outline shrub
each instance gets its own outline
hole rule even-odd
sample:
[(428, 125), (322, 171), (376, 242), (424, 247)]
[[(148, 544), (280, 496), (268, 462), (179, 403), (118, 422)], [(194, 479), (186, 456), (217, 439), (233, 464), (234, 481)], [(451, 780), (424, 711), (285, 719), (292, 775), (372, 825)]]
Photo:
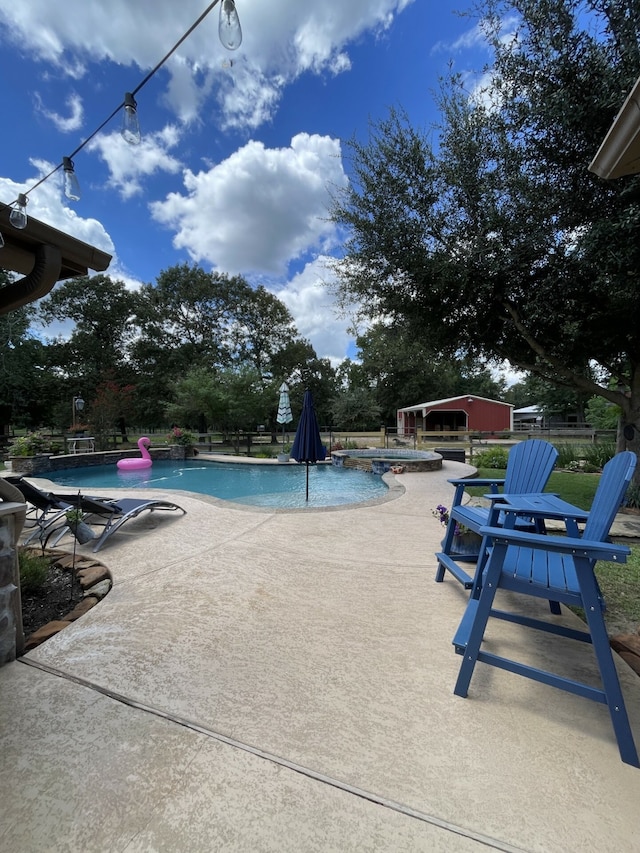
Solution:
[(474, 465), (479, 468), (504, 469), (507, 467), (508, 455), (506, 448), (495, 447), (483, 451), (474, 456)]
[(82, 510), (78, 508), (68, 509), (65, 513), (65, 518), (69, 524), (76, 524), (82, 521), (84, 517), (84, 514)]
[(625, 498), (625, 505), (631, 508), (640, 509), (640, 485), (634, 482), (631, 482), (627, 490)]
[[(555, 446), (559, 454), (556, 464), (558, 468), (570, 470), (580, 470), (590, 473), (600, 471), (604, 466), (616, 453), (615, 443), (610, 441), (599, 444), (578, 445), (568, 444), (559, 444)], [(586, 463), (581, 466), (580, 461)]]
[(18, 551), (20, 582), (21, 592), (25, 594), (31, 594), (42, 588), (45, 582), (49, 566), (49, 560), (43, 556), (28, 550), (21, 549)]
[(558, 457), (556, 461), (556, 467), (562, 469), (575, 470), (577, 469), (572, 467), (572, 463), (578, 463), (581, 458), (583, 458), (583, 448), (572, 444), (556, 444), (555, 447), (558, 452)]
[(600, 444), (594, 444), (588, 445), (583, 448), (584, 452), (583, 457), (585, 462), (599, 470), (603, 468), (606, 463), (616, 454), (616, 447), (614, 442), (604, 442)]
[(9, 447), (9, 456), (22, 457), (31, 456), (44, 451), (47, 445), (45, 437), (40, 432), (31, 432), (23, 436), (17, 437)]
[(167, 437), (167, 442), (171, 444), (175, 444), (183, 446), (191, 446), (196, 442), (192, 433), (176, 426), (172, 430)]

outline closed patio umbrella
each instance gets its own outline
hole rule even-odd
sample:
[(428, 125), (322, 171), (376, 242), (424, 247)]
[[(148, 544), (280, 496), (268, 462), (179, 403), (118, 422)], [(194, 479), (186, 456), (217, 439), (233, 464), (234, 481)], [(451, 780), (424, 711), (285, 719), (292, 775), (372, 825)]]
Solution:
[(283, 451), (285, 444), (285, 424), (292, 422), (293, 418), (290, 404), (289, 389), (285, 381), (283, 382), (279, 389), (280, 394), (277, 417), (277, 423), (283, 424)]
[(326, 452), (321, 440), (311, 392), (307, 389), (304, 395), (303, 406), (291, 453), (292, 458), (299, 462), (304, 462), (306, 466), (306, 500), (309, 500), (309, 465), (325, 459)]

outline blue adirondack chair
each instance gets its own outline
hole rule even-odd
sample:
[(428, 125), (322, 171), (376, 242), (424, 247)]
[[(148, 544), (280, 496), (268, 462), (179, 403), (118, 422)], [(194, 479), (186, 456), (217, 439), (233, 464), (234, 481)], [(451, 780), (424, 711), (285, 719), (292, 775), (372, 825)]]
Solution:
[[(508, 527), (510, 509), (503, 510), (507, 519), (502, 527), (482, 529), (492, 542), (478, 599), (471, 597), (453, 642), (455, 649), (463, 658), (454, 693), (465, 698), (477, 660), (482, 662), (607, 705), (623, 762), (640, 767), (608, 638), (603, 615), (604, 604), (594, 572), (597, 560), (625, 562), (630, 550), (625, 546), (607, 543), (609, 530), (622, 501), (636, 465), (636, 455), (626, 450), (609, 461), (604, 469), (582, 536), (556, 536), (519, 531)], [(601, 689), (482, 650), (481, 646), (490, 616), (563, 637), (592, 644), (601, 676)], [(537, 618), (493, 609), (497, 588), (580, 607), (585, 611), (589, 631), (580, 631)], [(514, 514), (524, 509), (515, 499), (512, 509)], [(540, 513), (544, 515), (544, 499), (540, 498)]]
[[(460, 524), (476, 534), (489, 522), (490, 510), (484, 507), (462, 505), (466, 487), (475, 486), (487, 487), (493, 495), (538, 493), (544, 490), (559, 453), (549, 442), (536, 439), (519, 443), (510, 450), (504, 479), (477, 478), (451, 479), (450, 483), (456, 487), (441, 552), (436, 553), (438, 564), (435, 578), (436, 582), (443, 582), (446, 569), (467, 589), (474, 587), (474, 579), (459, 563), (477, 563), (486, 551), (486, 540), (482, 540), (477, 550), (469, 554), (455, 554), (455, 529)], [(519, 519), (516, 526), (531, 528), (531, 522), (526, 519)], [(483, 569), (481, 559), (477, 570)]]

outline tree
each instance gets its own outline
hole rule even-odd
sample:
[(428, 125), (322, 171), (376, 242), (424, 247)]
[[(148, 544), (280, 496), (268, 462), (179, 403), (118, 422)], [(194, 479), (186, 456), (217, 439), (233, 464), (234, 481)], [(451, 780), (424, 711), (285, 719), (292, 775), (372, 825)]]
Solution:
[[(629, 177), (607, 184), (588, 172), (588, 166), (640, 68), (640, 0), (483, 0), (479, 6), (483, 27), (494, 55), (489, 87), (474, 96), (465, 91), (462, 78), (452, 73), (443, 83), (440, 101), (442, 124), (436, 148), (426, 134), (413, 129), (401, 112), (392, 109), (389, 118), (373, 126), (366, 146), (352, 140), (355, 180), (334, 202), (333, 220), (351, 229), (345, 259), (338, 264), (341, 297), (361, 302), (364, 313), (405, 324), (409, 333), (426, 335), (442, 351), (502, 361), (588, 396), (599, 395), (622, 408), (628, 447), (640, 451), (640, 340), (638, 336), (640, 248), (640, 178)], [(510, 39), (503, 33), (504, 16), (516, 14), (519, 23)]]
[(169, 419), (192, 427), (197, 426), (202, 414), (208, 427), (225, 432), (244, 431), (255, 431), (257, 424), (264, 422), (270, 406), (270, 397), (259, 373), (252, 365), (245, 365), (239, 368), (228, 368), (213, 372), (203, 367), (194, 367), (181, 379), (171, 385), (174, 401), (166, 405), (166, 414)]
[(221, 429), (226, 416), (227, 409), (225, 396), (217, 374), (206, 367), (194, 366), (181, 378), (170, 383), (170, 390), (171, 402), (164, 401), (165, 414), (169, 421), (181, 424), (193, 428), (200, 423), (201, 415), (208, 427)]
[(70, 279), (57, 287), (39, 304), (39, 314), (45, 324), (57, 321), (72, 321), (75, 325), (67, 340), (57, 340), (50, 348), (51, 360), (69, 380), (76, 394), (81, 389), (75, 386), (82, 385), (92, 391), (97, 387), (100, 381), (109, 377), (119, 380), (129, 372), (126, 359), (128, 346), (135, 332), (131, 319), (135, 312), (137, 304), (137, 295), (127, 290), (124, 283), (103, 274)]
[(278, 356), (295, 342), (305, 343), (300, 340), (291, 314), (282, 301), (259, 285), (255, 290), (251, 289), (236, 307), (232, 337), (235, 344), (234, 360), (239, 363), (250, 362), (263, 377), (273, 375), (274, 365), (280, 363)]
[[(143, 389), (147, 419), (156, 420), (177, 386), (191, 368), (197, 366), (214, 374), (233, 368), (243, 371), (247, 364), (252, 364), (267, 384), (281, 371), (292, 348), (306, 345), (298, 336), (291, 314), (283, 303), (263, 287), (253, 288), (240, 276), (231, 277), (217, 272), (207, 273), (200, 267), (181, 264), (163, 271), (158, 277), (155, 285), (146, 285), (141, 292), (137, 319), (141, 328), (141, 335), (131, 348), (131, 356), (139, 377), (139, 390)], [(164, 401), (161, 407), (152, 401)]]
[[(249, 352), (258, 368), (262, 368), (270, 346), (277, 346), (286, 338), (295, 334), (291, 315), (283, 304), (263, 288), (254, 289), (240, 276), (230, 276), (216, 272), (208, 273), (196, 265), (181, 264), (162, 271), (155, 283), (143, 286), (138, 317), (143, 336), (134, 351), (138, 359), (146, 353), (161, 363), (166, 374), (172, 376), (194, 364), (203, 364), (212, 368), (229, 366), (233, 363), (245, 361)], [(274, 344), (268, 343), (269, 324), (274, 328)]]
[(495, 399), (503, 399), (503, 382), (492, 377), (491, 372), (484, 364), (444, 353), (433, 347), (428, 336), (411, 334), (402, 326), (378, 322), (356, 339), (361, 363), (355, 377), (361, 376), (361, 383), (374, 387), (383, 418), (387, 423), (395, 425), (397, 409), (407, 405), (465, 394), (475, 394)]
[(134, 387), (130, 385), (123, 386), (112, 380), (108, 379), (100, 383), (89, 406), (87, 415), (91, 426), (92, 434), (96, 437), (98, 449), (103, 450), (109, 449), (109, 440), (118, 428), (122, 433), (123, 440), (126, 440), (125, 423), (131, 413)]
[[(46, 354), (44, 345), (31, 334), (30, 326), (34, 313), (33, 307), (25, 306), (0, 317), (0, 433), (9, 427), (9, 423), (34, 427), (47, 422), (50, 414), (50, 397), (46, 390)], [(10, 279), (7, 274), (0, 270), (0, 285), (9, 283)]]
[(576, 423), (584, 425), (586, 421), (592, 423), (585, 416), (585, 411), (588, 398), (584, 392), (561, 385), (554, 385), (531, 373), (520, 382), (515, 384), (508, 389), (505, 396), (507, 401), (512, 403), (515, 409), (531, 405), (537, 405), (543, 413), (549, 417), (554, 416), (562, 421), (568, 421), (571, 417), (575, 417)]
[(333, 422), (337, 427), (349, 431), (375, 429), (379, 428), (381, 412), (373, 390), (363, 387), (356, 387), (343, 390), (335, 399), (332, 410)]

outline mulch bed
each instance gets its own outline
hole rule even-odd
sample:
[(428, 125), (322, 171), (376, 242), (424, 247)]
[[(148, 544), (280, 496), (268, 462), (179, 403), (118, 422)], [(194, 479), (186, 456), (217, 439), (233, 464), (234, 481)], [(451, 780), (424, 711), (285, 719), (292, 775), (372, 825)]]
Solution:
[(23, 629), (25, 638), (50, 621), (61, 619), (72, 610), (77, 603), (83, 599), (83, 590), (73, 571), (61, 567), (54, 561), (48, 569), (45, 581), (42, 587), (36, 591), (28, 594), (22, 594), (22, 605)]

